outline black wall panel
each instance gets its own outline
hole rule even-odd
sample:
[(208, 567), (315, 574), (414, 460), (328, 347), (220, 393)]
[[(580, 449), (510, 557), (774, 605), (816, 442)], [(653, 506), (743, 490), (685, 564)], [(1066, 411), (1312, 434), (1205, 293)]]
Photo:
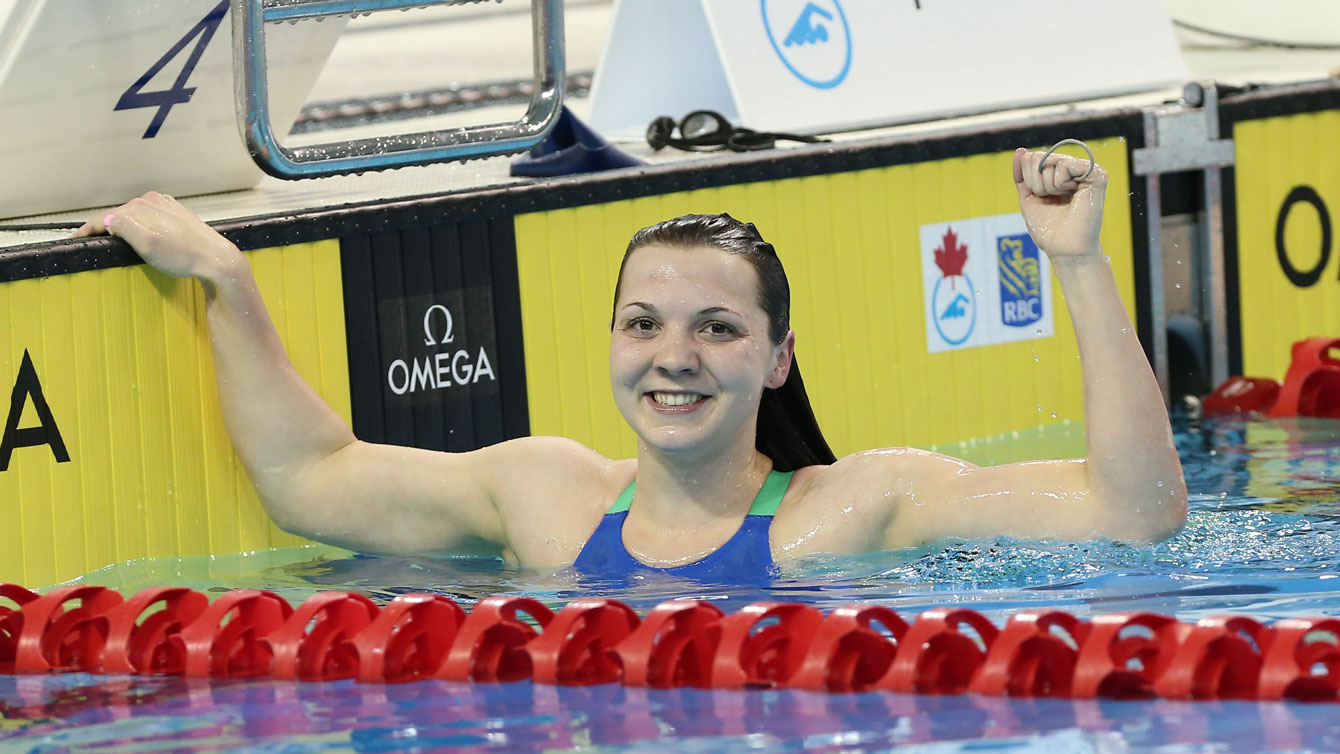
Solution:
[(354, 433), (362, 440), (448, 451), (466, 451), (529, 434), (514, 232), (511, 217), (483, 219), (476, 218), (341, 238)]

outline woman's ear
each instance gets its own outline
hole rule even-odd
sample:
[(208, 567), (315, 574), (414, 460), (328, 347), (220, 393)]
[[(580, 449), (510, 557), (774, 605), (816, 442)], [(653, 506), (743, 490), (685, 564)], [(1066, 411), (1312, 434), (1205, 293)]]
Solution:
[(773, 368), (764, 386), (773, 389), (779, 388), (785, 383), (789, 375), (793, 358), (795, 339), (794, 331), (788, 330), (782, 343), (774, 347), (774, 361)]

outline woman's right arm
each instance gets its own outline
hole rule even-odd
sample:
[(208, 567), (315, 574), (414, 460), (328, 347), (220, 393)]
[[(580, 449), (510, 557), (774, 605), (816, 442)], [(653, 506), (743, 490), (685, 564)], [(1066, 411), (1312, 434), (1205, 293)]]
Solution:
[(511, 547), (500, 500), (525, 500), (526, 475), (515, 475), (516, 469), (575, 455), (589, 461), (596, 454), (574, 443), (550, 438), (524, 438), (468, 453), (447, 453), (359, 442), (343, 419), (308, 386), (290, 363), (266, 310), (245, 255), (170, 197), (152, 192), (86, 224), (76, 235), (92, 235), (106, 230), (124, 239), (152, 266), (173, 277), (196, 277), (203, 284), (220, 403), (227, 431), (270, 516), (285, 530), (322, 541), (367, 552), (407, 554), (439, 554), (461, 549), (481, 540)]

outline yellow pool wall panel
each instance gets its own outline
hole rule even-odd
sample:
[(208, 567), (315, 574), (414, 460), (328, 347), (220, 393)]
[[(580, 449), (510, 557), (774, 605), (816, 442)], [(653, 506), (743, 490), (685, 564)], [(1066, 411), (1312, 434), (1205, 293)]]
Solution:
[[(962, 440), (1083, 418), (1080, 364), (1069, 316), (1053, 277), (1054, 337), (933, 354), (926, 350), (919, 230), (925, 224), (1019, 212), (1010, 151), (851, 172), (726, 186), (521, 215), (515, 219), (531, 434), (572, 437), (611, 457), (635, 456), (637, 443), (613, 404), (608, 373), (609, 323), (617, 269), (629, 238), (640, 228), (681, 214), (725, 212), (755, 224), (782, 256), (792, 288), (792, 326), (797, 334), (796, 354), (820, 425), (838, 456), (862, 449), (892, 446), (935, 447), (951, 453)], [(1090, 141), (1109, 176), (1102, 241), (1129, 313), (1133, 316), (1134, 280), (1126, 141), (1118, 137)]]
[[(58, 464), (48, 444), (14, 449), (7, 471), (0, 472), (0, 580), (42, 588), (108, 565), (137, 558), (234, 553), (306, 542), (279, 530), (266, 515), (229, 443), (219, 408), (202, 290), (198, 282), (168, 278), (143, 265), (0, 283), (0, 416), (8, 416), (13, 383), (27, 350), (71, 460)], [(251, 252), (247, 254), (280, 336), (298, 372), (348, 421), (351, 418), (338, 241), (327, 241)], [(31, 428), (41, 424), (31, 401), (26, 400), (18, 427)]]
[[(1243, 373), (1248, 376), (1283, 379), (1290, 361), (1290, 344), (1307, 337), (1340, 336), (1340, 138), (1340, 109), (1238, 122), (1234, 125), (1237, 223), (1241, 338)], [(1309, 187), (1320, 199), (1328, 215), (1331, 232), (1329, 247), (1323, 248), (1322, 220), (1315, 206), (1301, 202), (1292, 205), (1284, 224), (1284, 241), (1291, 266), (1305, 273), (1321, 268), (1318, 281), (1304, 288), (1289, 281), (1277, 254), (1276, 230), (1286, 199), (1296, 187)]]

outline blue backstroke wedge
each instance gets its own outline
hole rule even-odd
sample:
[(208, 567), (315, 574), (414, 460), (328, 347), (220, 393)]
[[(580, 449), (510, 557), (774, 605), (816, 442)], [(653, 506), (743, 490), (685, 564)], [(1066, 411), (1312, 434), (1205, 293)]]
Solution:
[(511, 164), (510, 170), (511, 176), (546, 177), (596, 172), (645, 164), (645, 162), (628, 154), (611, 144), (576, 117), (568, 108), (563, 107), (554, 128), (547, 138)]

